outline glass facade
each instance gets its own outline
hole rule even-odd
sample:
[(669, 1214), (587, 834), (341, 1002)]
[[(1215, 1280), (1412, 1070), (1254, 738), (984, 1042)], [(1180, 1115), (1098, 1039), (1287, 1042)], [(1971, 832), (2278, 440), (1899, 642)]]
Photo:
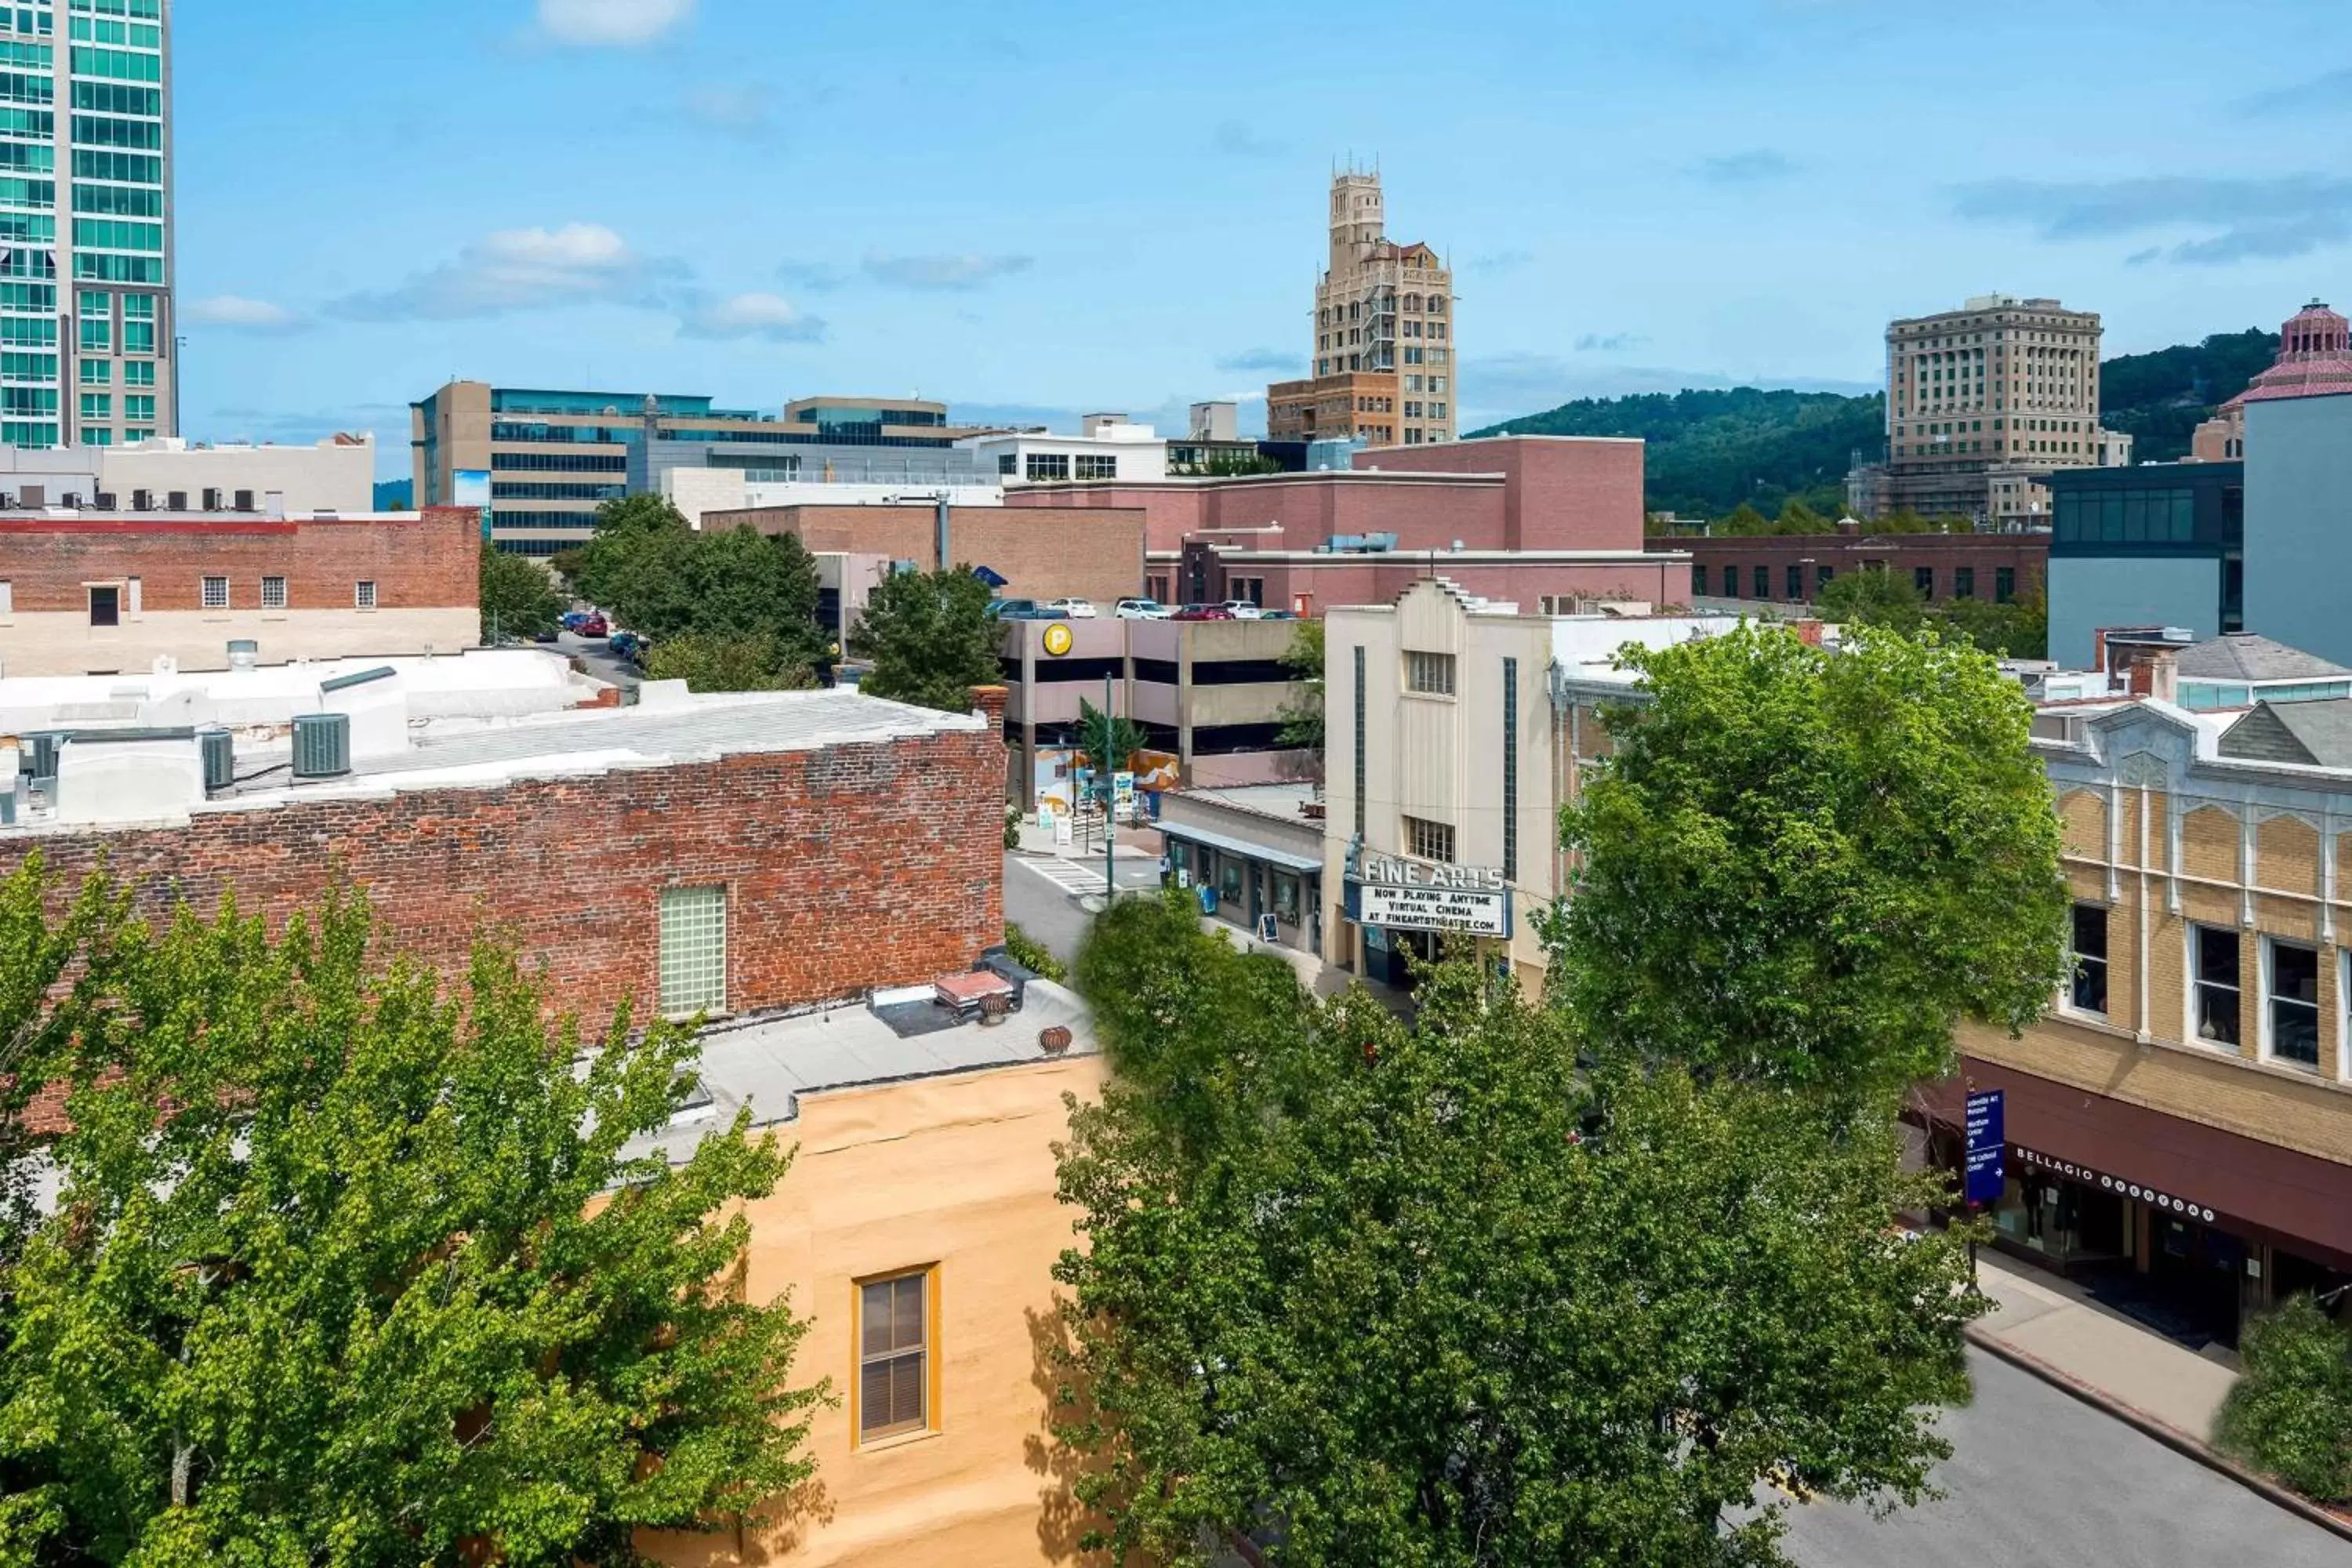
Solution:
[[(10, 401), (0, 440), (16, 447), (110, 443), (117, 437), (115, 401), (105, 393), (66, 398), (66, 389), (121, 386), (148, 389), (121, 400), (122, 439), (139, 439), (162, 428), (159, 365), (167, 350), (172, 234), (166, 163), (165, 91), (168, 66), (162, 0), (53, 0), (45, 4), (0, 5), (0, 342), (75, 351), (48, 363), (14, 355), (0, 378), (41, 398)], [(57, 342), (61, 280), (71, 285), (70, 343)]]

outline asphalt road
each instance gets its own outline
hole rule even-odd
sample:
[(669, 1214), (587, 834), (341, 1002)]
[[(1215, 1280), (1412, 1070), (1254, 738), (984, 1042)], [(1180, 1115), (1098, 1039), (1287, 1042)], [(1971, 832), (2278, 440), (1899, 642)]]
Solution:
[(1791, 1510), (1787, 1550), (1803, 1568), (2348, 1568), (2352, 1544), (2273, 1506), (2245, 1489), (1997, 1359), (1971, 1351), (1977, 1399), (1945, 1419), (1956, 1452), (1936, 1476), (1947, 1497), (1876, 1521), (1863, 1509), (1820, 1503)]
[[(1005, 918), (1066, 963), (1071, 961), (1093, 917), (1079, 902), (1081, 896), (1099, 901), (1103, 892), (1101, 862), (1068, 862), (1008, 852), (1004, 855), (1003, 898)], [(1121, 893), (1158, 887), (1157, 859), (1123, 851), (1115, 864)]]

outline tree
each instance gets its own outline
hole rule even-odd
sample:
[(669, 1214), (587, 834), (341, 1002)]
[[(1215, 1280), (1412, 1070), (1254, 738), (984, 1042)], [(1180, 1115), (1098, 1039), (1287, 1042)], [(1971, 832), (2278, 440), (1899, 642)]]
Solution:
[(744, 1202), (772, 1194), (789, 1162), (771, 1139), (751, 1140), (748, 1111), (679, 1165), (627, 1149), (667, 1130), (692, 1089), (693, 1032), (665, 1023), (636, 1031), (625, 1012), (588, 1043), (572, 1020), (550, 1027), (542, 983), (487, 946), (455, 989), (410, 963), (371, 963), (372, 922), (363, 903), (338, 899), (278, 939), (233, 910), (123, 929), (108, 950), (105, 988), (71, 1000), (73, 1032), (45, 1076), (67, 1092), (71, 1128), (50, 1149), (61, 1184), (51, 1212), (0, 1263), (0, 1563), (632, 1563), (636, 1530), (711, 1531), (766, 1511), (814, 1473), (803, 1450), (811, 1410), (826, 1391), (789, 1386), (789, 1362), (806, 1328), (788, 1306), (743, 1299)]
[(1326, 746), (1326, 644), (1324, 622), (1319, 619), (1300, 620), (1281, 659), (1298, 691), (1286, 708), (1277, 742), (1283, 746), (1322, 753)]
[(1772, 531), (1772, 525), (1757, 508), (1743, 500), (1738, 506), (1718, 521), (1715, 532), (1727, 536), (1748, 536), (1769, 534)]
[(1457, 961), (1425, 975), (1412, 1027), (1360, 991), (1318, 1006), (1278, 959), (1242, 955), (1203, 932), (1182, 900), (1119, 904), (1098, 919), (1077, 969), (1118, 1072), (1098, 1105), (1076, 1107), (1058, 1169), (1084, 1241), (1060, 1259), (1067, 1363), (1056, 1435), (1089, 1460), (1077, 1487), (1112, 1560), (1202, 1561), (1204, 1534), (1255, 1533), (1274, 1564), (1779, 1565), (1780, 1508), (1754, 1506), (1761, 1484), (1881, 1504), (1916, 1500), (1946, 1447), (1930, 1410), (1967, 1394), (1960, 1327), (1974, 1313), (1960, 1237), (1896, 1236), (1890, 1215), (1941, 1194), (1937, 1179), (1904, 1175), (1892, 1121), (1840, 1133), (1802, 1100), (1751, 1085), (1586, 1059), (1565, 1018)]
[(1099, 710), (1082, 697), (1079, 703), (1078, 737), (1080, 747), (1098, 773), (1110, 773), (1126, 770), (1134, 753), (1146, 748), (1150, 736), (1131, 720)]
[(1866, 569), (1839, 575), (1820, 589), (1814, 605), (1821, 618), (1843, 625), (1871, 626), (1906, 634), (1915, 633), (1927, 622), (1927, 606), (1910, 577), (1887, 570)]
[(1933, 607), (1930, 617), (1948, 637), (1967, 641), (1982, 651), (1999, 657), (2035, 660), (2047, 656), (2047, 604), (2037, 590), (2024, 598), (2003, 604), (1981, 599), (1953, 599)]
[(1773, 523), (1774, 532), (1785, 535), (1803, 535), (1822, 532), (1829, 527), (1827, 521), (1794, 495), (1783, 502)]
[(696, 539), (684, 516), (663, 497), (636, 495), (604, 501), (598, 507), (593, 535), (578, 552), (572, 582), (580, 595), (620, 616), (625, 622), (655, 637), (682, 628), (692, 609), (690, 590), (685, 581), (686, 559)]
[(1708, 1071), (1860, 1093), (1945, 1077), (1956, 1066), (1951, 1030), (1963, 1016), (2017, 1030), (2040, 1016), (2063, 974), (2068, 895), (2059, 871), (2059, 830), (2045, 774), (2029, 745), (2031, 705), (1988, 657), (1925, 634), (1916, 640), (1864, 626), (1851, 629), (1842, 653), (1828, 654), (1786, 629), (1760, 627), (1620, 657), (1641, 677), (1643, 700), (1606, 713), (1616, 751), (1562, 816), (1565, 838), (1579, 861), (1573, 890), (1551, 932), (1557, 989), (1591, 1041)]
[(787, 659), (774, 636), (765, 633), (732, 635), (687, 633), (653, 644), (646, 658), (646, 675), (651, 679), (682, 679), (695, 694), (810, 689), (814, 683), (805, 664)]
[(2215, 1438), (2218, 1447), (2313, 1498), (2329, 1501), (2352, 1500), (2352, 1331), (2331, 1320), (2309, 1296), (2299, 1296), (2247, 1326), (2241, 1349), (2244, 1373), (2230, 1391), (2216, 1423)]
[[(683, 626), (670, 628), (670, 636), (688, 631), (724, 637), (765, 637), (774, 642), (782, 668), (796, 672), (795, 685), (813, 683), (814, 664), (827, 649), (816, 619), (819, 583), (814, 558), (796, 536), (786, 533), (770, 537), (747, 525), (730, 531), (699, 533), (686, 560), (689, 605)], [(664, 629), (648, 624), (642, 628), (659, 644)]]
[(998, 683), (1003, 679), (998, 655), (998, 626), (988, 616), (991, 595), (987, 585), (963, 567), (949, 571), (894, 573), (871, 592), (861, 619), (850, 637), (850, 652), (873, 663), (859, 689), (870, 695), (950, 712), (970, 711), (972, 688)]
[(482, 642), (487, 645), (500, 637), (530, 639), (556, 627), (564, 605), (548, 572), (528, 557), (498, 550), (486, 542), (481, 547), (478, 569), (478, 589)]

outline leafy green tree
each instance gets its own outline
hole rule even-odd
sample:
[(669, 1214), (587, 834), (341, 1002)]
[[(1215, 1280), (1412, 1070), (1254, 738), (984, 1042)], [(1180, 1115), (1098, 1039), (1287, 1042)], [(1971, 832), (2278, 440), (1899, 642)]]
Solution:
[(773, 1193), (789, 1162), (771, 1139), (751, 1140), (748, 1112), (680, 1165), (630, 1149), (666, 1131), (690, 1091), (696, 1047), (688, 1028), (618, 1017), (598, 1040), (547, 1022), (545, 992), (508, 953), (484, 947), (456, 989), (411, 963), (371, 964), (372, 921), (363, 903), (334, 900), (278, 939), (233, 910), (121, 931), (47, 1079), (68, 1089), (71, 1129), (50, 1148), (61, 1185), (51, 1212), (0, 1263), (0, 1563), (182, 1564), (632, 1564), (639, 1529), (709, 1531), (770, 1510), (814, 1474), (803, 1445), (823, 1390), (790, 1387), (789, 1363), (806, 1328), (787, 1305), (743, 1300), (744, 1203)]
[(2034, 660), (2047, 656), (2047, 605), (2038, 593), (2003, 605), (1982, 599), (1953, 599), (1932, 607), (1931, 620), (1948, 637), (1965, 641), (1985, 652), (1999, 657)]
[(1617, 750), (1562, 817), (1579, 870), (1552, 932), (1557, 990), (1590, 1039), (1649, 1059), (1682, 1061), (1706, 1071), (1863, 1095), (1946, 1076), (1955, 1065), (1951, 1031), (1963, 1016), (2016, 1029), (2041, 1015), (2063, 974), (2068, 896), (2058, 868), (2059, 835), (2045, 773), (2029, 746), (2031, 705), (1990, 658), (1971, 649), (1862, 626), (1832, 656), (1786, 629), (1749, 626), (1729, 635), (1621, 656), (1641, 676), (1643, 700), (1606, 714)]
[(1889, 1215), (1939, 1194), (1937, 1181), (1905, 1175), (1892, 1121), (1837, 1133), (1802, 1101), (1755, 1086), (1586, 1060), (1565, 1019), (1458, 961), (1426, 974), (1412, 1027), (1360, 991), (1318, 1007), (1278, 959), (1244, 956), (1203, 932), (1181, 900), (1117, 906), (1098, 920), (1077, 969), (1119, 1073), (1099, 1105), (1076, 1107), (1059, 1179), (1085, 1241), (1060, 1259), (1068, 1363), (1056, 1435), (1086, 1458), (1077, 1494), (1101, 1519), (1095, 1544), (1154, 1561), (1199, 1562), (1217, 1534), (1255, 1532), (1276, 1565), (1780, 1565), (1780, 1507), (1754, 1505), (1764, 1484), (1878, 1504), (1916, 1501), (1945, 1454), (1930, 1412), (1967, 1395), (1959, 1329), (1974, 1310), (1958, 1237), (1901, 1240)]
[(1096, 708), (1082, 697), (1077, 727), (1079, 745), (1092, 765), (1100, 771), (1114, 773), (1126, 769), (1134, 753), (1146, 748), (1150, 741), (1147, 732), (1131, 720)]
[(815, 684), (805, 664), (787, 658), (775, 637), (766, 633), (729, 635), (688, 633), (654, 643), (646, 658), (646, 672), (653, 679), (683, 679), (695, 694), (805, 689)]
[(1750, 536), (1769, 534), (1773, 530), (1770, 521), (1753, 505), (1744, 501), (1717, 521), (1715, 531), (1723, 536)]
[(570, 577), (581, 596), (622, 616), (625, 622), (651, 635), (662, 635), (656, 627), (678, 630), (691, 613), (691, 592), (685, 580), (686, 562), (696, 538), (685, 517), (665, 497), (636, 495), (606, 501), (598, 506), (593, 535), (579, 551)]
[(1800, 498), (1792, 496), (1783, 502), (1774, 521), (1774, 531), (1785, 535), (1804, 535), (1826, 531), (1830, 523)]
[(1005, 947), (1007, 954), (1016, 963), (1050, 981), (1062, 982), (1067, 978), (1066, 969), (1043, 943), (1031, 937), (1017, 923), (1008, 922), (1005, 928)]
[(486, 542), (481, 547), (478, 570), (478, 590), (482, 640), (486, 645), (499, 637), (530, 638), (555, 628), (565, 606), (549, 573), (528, 557), (497, 550)]
[(1276, 741), (1282, 746), (1321, 753), (1327, 745), (1326, 699), (1326, 641), (1324, 622), (1318, 617), (1299, 621), (1281, 660), (1299, 691), (1285, 710), (1283, 725)]
[(1821, 618), (1839, 624), (1875, 626), (1908, 635), (1915, 633), (1927, 621), (1927, 605), (1908, 575), (1892, 571), (1867, 569), (1841, 574), (1819, 590), (1814, 606)]
[(1869, 521), (1863, 531), (1871, 535), (1900, 535), (1929, 533), (1942, 531), (1937, 524), (1907, 509), (1898, 509), (1882, 518)]
[(2216, 1424), (2215, 1441), (2222, 1450), (2313, 1498), (2328, 1501), (2352, 1501), (2352, 1330), (2332, 1320), (2309, 1295), (2296, 1297), (2247, 1327), (2241, 1348), (2244, 1373), (2229, 1393)]
[(970, 711), (971, 688), (1000, 683), (1003, 678), (997, 650), (1000, 627), (987, 614), (992, 594), (967, 568), (946, 571), (896, 573), (876, 585), (849, 642), (850, 652), (873, 663), (859, 688), (867, 694), (949, 712)]

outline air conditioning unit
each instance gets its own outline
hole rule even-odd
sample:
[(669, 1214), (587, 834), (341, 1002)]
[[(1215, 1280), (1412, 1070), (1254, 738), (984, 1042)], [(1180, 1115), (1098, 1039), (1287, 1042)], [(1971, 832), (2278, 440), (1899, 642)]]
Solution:
[(133, 490), (131, 507), (134, 511), (144, 512), (154, 510), (153, 492), (143, 488)]
[(58, 732), (32, 732), (22, 735), (18, 771), (38, 784), (55, 781), (58, 769), (58, 756), (65, 736)]
[(94, 494), (92, 505), (95, 510), (110, 511), (117, 509), (117, 495), (112, 491), (100, 491)]
[(292, 726), (293, 756), (292, 775), (299, 780), (343, 777), (351, 772), (350, 720), (348, 713), (296, 714)]
[(204, 786), (208, 795), (217, 794), (232, 787), (235, 782), (234, 763), (234, 736), (226, 729), (206, 729), (199, 731), (198, 737), (203, 765)]
[(208, 512), (215, 512), (223, 510), (223, 491), (217, 488), (206, 488), (202, 491), (203, 510)]
[(188, 492), (184, 490), (173, 490), (167, 493), (168, 510), (176, 512), (185, 512), (188, 509)]
[(226, 654), (229, 668), (233, 670), (251, 670), (257, 667), (258, 645), (256, 639), (233, 639), (226, 643)]
[(234, 510), (239, 512), (249, 512), (255, 510), (255, 492), (250, 489), (239, 489), (235, 492)]

